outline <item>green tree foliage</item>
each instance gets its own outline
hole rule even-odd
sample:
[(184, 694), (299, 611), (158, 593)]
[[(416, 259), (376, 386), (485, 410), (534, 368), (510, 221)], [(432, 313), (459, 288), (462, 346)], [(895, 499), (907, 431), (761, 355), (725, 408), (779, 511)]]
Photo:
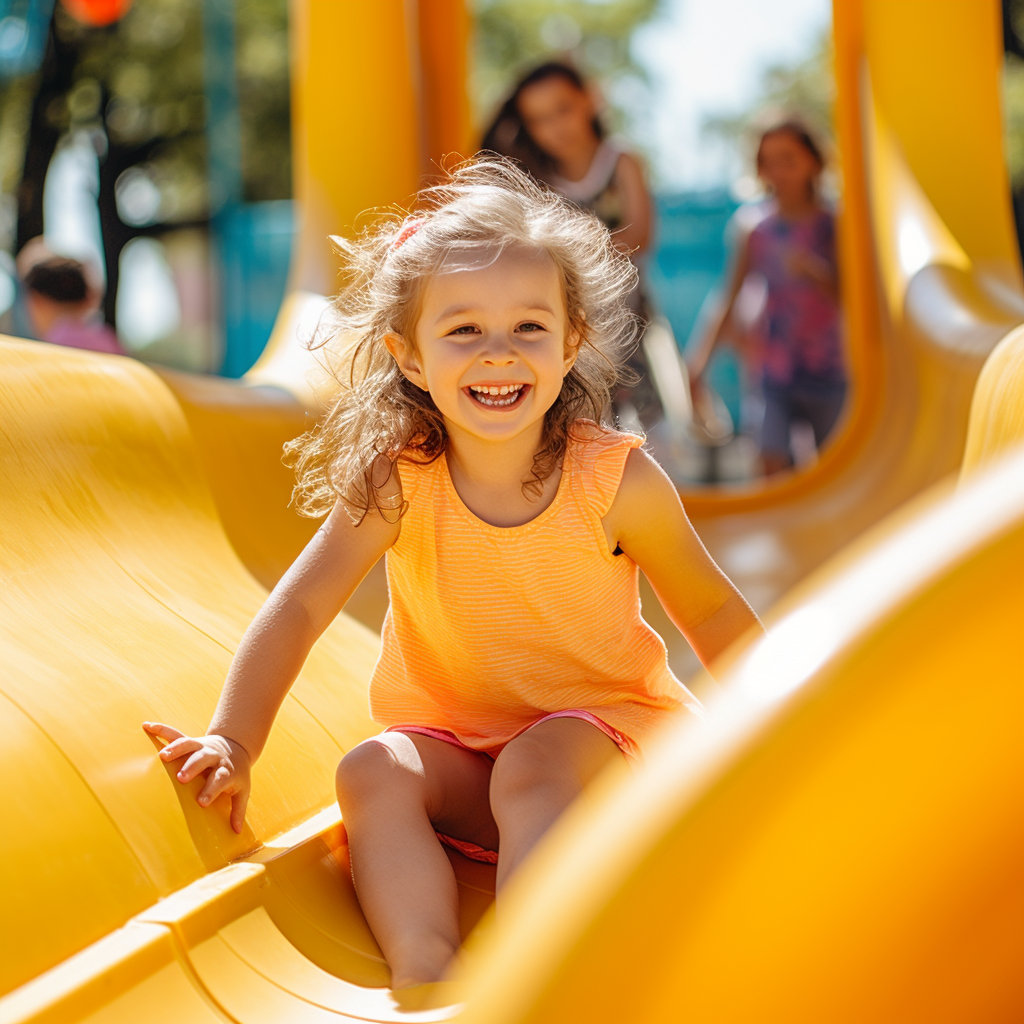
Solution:
[(5, 192), (18, 195), (16, 232), (7, 232), (6, 244), (13, 249), (43, 231), (42, 192), (47, 168), (62, 136), (83, 131), (93, 140), (100, 162), (99, 214), (103, 233), (108, 286), (107, 319), (113, 320), (120, 250), (133, 236), (188, 225), (204, 225), (211, 215), (207, 157), (207, 99), (204, 89), (203, 3), (221, 3), (235, 22), (235, 49), (214, 57), (234, 64), (239, 106), (243, 199), (249, 202), (290, 197), (291, 189), (287, 0), (136, 0), (125, 17), (112, 25), (98, 28), (81, 24), (56, 4), (46, 55), (38, 72), (7, 84), (0, 110), (5, 153), (0, 165)]
[[(206, 164), (206, 105), (203, 73), (202, 0), (136, 0), (126, 17), (110, 26), (98, 29), (78, 23), (58, 4), (55, 9), (50, 50), (39, 74), (9, 86), (34, 104), (30, 133), (21, 149), (26, 159), (20, 184), (5, 169), (4, 186), (21, 188), (21, 214), (29, 213), (33, 231), (45, 167), (58, 137), (79, 128), (95, 133), (101, 161), (119, 176), (133, 167), (143, 173), (159, 188), (160, 202), (153, 222), (166, 225), (202, 221), (209, 215)], [(287, 0), (236, 0), (236, 73), (240, 106), (244, 199), (251, 201), (289, 197), (291, 191), (287, 21)]]
[(618, 128), (628, 117), (628, 112), (614, 107), (617, 89), (639, 92), (647, 78), (629, 48), (634, 29), (656, 15), (660, 0), (474, 0), (475, 50), (470, 91), (478, 126), (488, 121), (508, 93), (516, 78), (538, 63), (553, 59), (569, 60), (587, 77), (595, 79), (613, 104), (610, 121)]
[(1003, 83), (1004, 124), (1007, 165), (1013, 190), (1019, 195), (1024, 189), (1024, 0), (1008, 0), (1004, 5), (1004, 23), (1006, 39), (1006, 50)]
[(236, 16), (236, 66), (241, 117), (242, 170), (246, 201), (256, 201), (291, 198), (290, 74), (288, 37), (287, 0), (235, 0)]

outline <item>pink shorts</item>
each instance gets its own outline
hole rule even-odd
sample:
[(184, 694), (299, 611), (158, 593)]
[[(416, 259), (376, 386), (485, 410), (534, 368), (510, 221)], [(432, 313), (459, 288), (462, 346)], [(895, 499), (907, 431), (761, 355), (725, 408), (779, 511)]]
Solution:
[[(639, 758), (639, 749), (634, 741), (588, 711), (576, 709), (569, 709), (548, 714), (522, 729), (516, 736), (521, 735), (542, 722), (559, 718), (573, 718), (585, 721), (597, 728), (614, 742), (629, 763), (635, 763)], [(390, 726), (385, 732), (414, 733), (434, 738), (492, 760), (496, 758), (488, 752), (468, 746), (450, 731), (426, 726), (410, 725)], [(496, 864), (498, 859), (497, 851), (488, 850), (478, 845), (437, 832), (440, 841), (468, 858), (490, 864)]]

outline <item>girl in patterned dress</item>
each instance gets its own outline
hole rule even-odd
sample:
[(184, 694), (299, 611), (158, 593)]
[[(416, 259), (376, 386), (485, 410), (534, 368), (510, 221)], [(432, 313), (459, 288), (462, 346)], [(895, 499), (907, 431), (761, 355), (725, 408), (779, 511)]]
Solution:
[(834, 214), (819, 198), (818, 182), (824, 163), (820, 148), (804, 126), (789, 119), (764, 132), (757, 151), (757, 171), (772, 195), (767, 213), (740, 243), (724, 308), (690, 358), (690, 380), (697, 391), (710, 353), (727, 333), (736, 301), (747, 275), (758, 274), (766, 284), (766, 306), (760, 335), (763, 348), (758, 355), (765, 406), (758, 438), (764, 470), (769, 474), (792, 466), (791, 429), (798, 421), (810, 425), (817, 448), (832, 434), (846, 398), (847, 380), (841, 340)]

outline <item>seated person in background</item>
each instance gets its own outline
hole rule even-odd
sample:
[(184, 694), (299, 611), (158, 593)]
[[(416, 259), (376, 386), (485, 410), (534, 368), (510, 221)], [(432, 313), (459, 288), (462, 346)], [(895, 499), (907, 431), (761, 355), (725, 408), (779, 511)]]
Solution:
[(765, 215), (741, 242), (724, 306), (689, 358), (690, 381), (697, 402), (703, 373), (712, 351), (727, 333), (743, 283), (753, 273), (763, 278), (767, 287), (761, 366), (764, 412), (759, 439), (764, 473), (770, 474), (792, 466), (791, 428), (795, 422), (809, 424), (817, 449), (831, 433), (841, 413), (846, 393), (846, 373), (841, 343), (834, 213), (821, 201), (818, 184), (824, 164), (822, 151), (803, 124), (788, 119), (763, 132), (757, 152), (757, 172), (770, 193)]
[(53, 254), (40, 245), (30, 242), (23, 250), (18, 262), (25, 293), (26, 308), (36, 339), (50, 343), (112, 354), (125, 354), (113, 330), (103, 321), (100, 311), (101, 291), (90, 282), (86, 266), (78, 260)]

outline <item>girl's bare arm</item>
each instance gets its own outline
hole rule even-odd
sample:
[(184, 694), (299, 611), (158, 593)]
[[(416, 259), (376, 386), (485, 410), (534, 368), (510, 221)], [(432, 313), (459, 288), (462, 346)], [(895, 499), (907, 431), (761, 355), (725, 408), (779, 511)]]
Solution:
[(687, 362), (691, 380), (699, 379), (703, 373), (710, 357), (724, 335), (733, 313), (736, 299), (750, 270), (749, 235), (740, 239), (737, 245), (737, 255), (732, 270), (726, 295), (719, 309), (701, 338), (688, 355)]
[(369, 514), (357, 528), (339, 501), (310, 542), (275, 587), (243, 635), (228, 673), (226, 682), (208, 731), (232, 738), (255, 760), (263, 749), (277, 710), (301, 669), (312, 646), (338, 613), (367, 573), (397, 538), (400, 526), (388, 523), (378, 514)]
[(191, 737), (164, 723), (144, 722), (145, 730), (169, 742), (159, 753), (166, 763), (188, 757), (176, 776), (184, 784), (205, 772), (208, 780), (196, 799), (204, 806), (223, 793), (232, 797), (231, 824), (240, 833), (248, 800), (250, 767), (262, 751), (280, 705), (298, 675), (312, 647), (378, 559), (398, 539), (399, 524), (386, 522), (378, 513), (368, 514), (357, 528), (352, 522), (340, 501), (319, 530), (273, 590), (245, 632), (229, 668), (221, 696), (205, 737)]
[(626, 253), (641, 252), (647, 248), (651, 238), (652, 216), (651, 198), (644, 178), (643, 170), (638, 160), (628, 153), (623, 153), (619, 158), (615, 173), (615, 180), (620, 193), (623, 209), (623, 226), (613, 233), (615, 244)]
[(604, 522), (610, 545), (618, 544), (643, 570), (670, 619), (680, 629), (705, 667), (710, 667), (717, 657), (735, 640), (750, 630), (764, 631), (760, 621), (734, 585), (712, 559), (689, 522), (674, 485), (657, 463), (642, 450), (634, 450), (629, 455), (618, 494)]

